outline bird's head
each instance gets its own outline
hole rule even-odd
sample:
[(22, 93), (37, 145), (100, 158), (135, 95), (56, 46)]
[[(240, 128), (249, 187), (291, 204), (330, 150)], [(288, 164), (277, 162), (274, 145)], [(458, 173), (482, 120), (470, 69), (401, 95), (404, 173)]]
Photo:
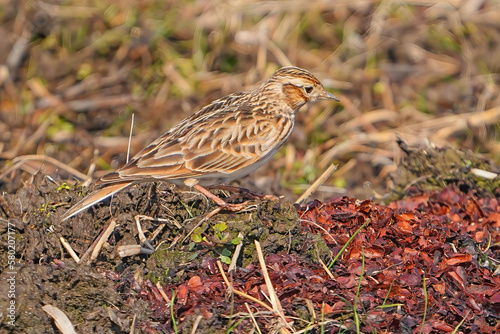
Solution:
[(284, 100), (293, 110), (297, 110), (307, 102), (312, 102), (319, 100), (340, 101), (337, 97), (325, 90), (321, 82), (308, 71), (297, 67), (284, 67), (275, 72), (264, 85), (265, 86), (281, 93)]

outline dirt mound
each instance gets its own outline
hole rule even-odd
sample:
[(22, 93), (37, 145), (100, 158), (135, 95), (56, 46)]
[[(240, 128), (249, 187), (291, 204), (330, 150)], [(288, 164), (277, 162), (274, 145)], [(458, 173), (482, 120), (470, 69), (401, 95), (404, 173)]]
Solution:
[[(215, 207), (199, 193), (176, 190), (162, 183), (138, 186), (119, 194), (109, 203), (103, 203), (64, 222), (59, 221), (62, 214), (83, 195), (80, 187), (72, 188), (39, 173), (31, 182), (15, 194), (1, 196), (1, 214), (8, 227), (2, 230), (2, 240), (15, 235), (15, 261), (12, 271), (3, 271), (2, 280), (14, 276), (16, 294), (16, 319), (14, 328), (2, 322), (2, 330), (30, 333), (53, 332), (53, 322), (41, 307), (47, 304), (59, 307), (81, 333), (128, 332), (132, 327), (150, 333), (189, 332), (195, 327), (201, 332), (222, 332), (229, 328), (246, 333), (256, 326), (265, 332), (285, 326), (317, 332), (322, 328), (331, 333), (344, 330), (365, 332), (385, 330), (409, 334), (422, 327), (424, 333), (450, 331), (460, 326), (470, 332), (494, 332), (500, 330), (500, 281), (498, 261), (500, 254), (500, 201), (464, 179), (439, 191), (423, 191), (385, 206), (343, 197), (324, 202), (314, 201), (302, 208), (276, 198), (261, 198), (235, 193), (227, 199), (236, 202), (249, 201), (247, 208), (238, 213), (221, 211), (207, 221), (202, 218)], [(268, 297), (273, 293), (265, 281), (267, 274), (283, 308), (284, 319), (269, 304)], [(257, 259), (256, 239), (264, 252), (268, 274), (264, 273)], [(233, 256), (237, 270), (229, 272), (231, 288), (223, 279), (221, 269), (226, 273)], [(64, 239), (81, 259), (77, 265), (60, 241)], [(9, 267), (9, 248), (3, 248), (0, 258), (5, 269)], [(0, 295), (0, 306), (6, 310), (10, 302), (8, 290)], [(106, 237), (98, 255), (90, 255), (104, 233)], [(420, 157), (437, 155), (418, 153)]]

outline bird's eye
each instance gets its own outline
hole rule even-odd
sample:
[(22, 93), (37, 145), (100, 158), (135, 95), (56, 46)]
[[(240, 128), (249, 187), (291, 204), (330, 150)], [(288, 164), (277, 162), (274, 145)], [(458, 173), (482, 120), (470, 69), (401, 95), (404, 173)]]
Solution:
[(305, 92), (308, 94), (310, 94), (312, 92), (313, 88), (312, 86), (306, 86), (308, 87), (304, 87)]

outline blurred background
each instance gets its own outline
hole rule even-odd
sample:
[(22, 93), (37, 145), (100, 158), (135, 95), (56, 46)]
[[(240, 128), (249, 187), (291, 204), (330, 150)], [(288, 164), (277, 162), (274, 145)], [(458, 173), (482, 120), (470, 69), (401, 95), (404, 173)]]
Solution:
[(500, 45), (500, 4), (496, 1), (477, 0), (423, 1), (331, 1), (327, 0), (251, 1), (94, 0), (40, 1), (0, 0), (0, 191), (14, 192), (39, 169), (59, 180), (85, 180), (86, 176), (96, 177), (125, 164), (133, 113), (135, 120), (130, 150), (132, 156), (179, 121), (213, 100), (234, 92), (254, 89), (280, 67), (292, 65), (311, 70), (327, 88), (341, 99), (341, 104), (321, 102), (300, 110), (294, 135), (269, 164), (240, 181), (241, 185), (260, 192), (284, 195), (289, 200), (295, 200), (334, 162), (339, 168), (311, 198), (325, 199), (341, 195), (362, 198), (382, 198), (392, 185), (389, 175), (396, 169), (403, 155), (395, 141), (397, 134), (410, 143), (424, 147), (431, 144), (472, 150), (500, 162), (500, 99), (499, 95)]

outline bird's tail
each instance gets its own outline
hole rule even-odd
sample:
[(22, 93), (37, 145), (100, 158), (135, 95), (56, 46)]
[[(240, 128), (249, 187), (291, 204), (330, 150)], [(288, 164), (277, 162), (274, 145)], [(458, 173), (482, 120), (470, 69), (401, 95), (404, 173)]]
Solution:
[(127, 188), (134, 184), (133, 182), (124, 182), (122, 183), (116, 183), (107, 185), (95, 191), (89, 195), (84, 198), (68, 210), (62, 219), (63, 221), (71, 217), (96, 204), (118, 192)]

